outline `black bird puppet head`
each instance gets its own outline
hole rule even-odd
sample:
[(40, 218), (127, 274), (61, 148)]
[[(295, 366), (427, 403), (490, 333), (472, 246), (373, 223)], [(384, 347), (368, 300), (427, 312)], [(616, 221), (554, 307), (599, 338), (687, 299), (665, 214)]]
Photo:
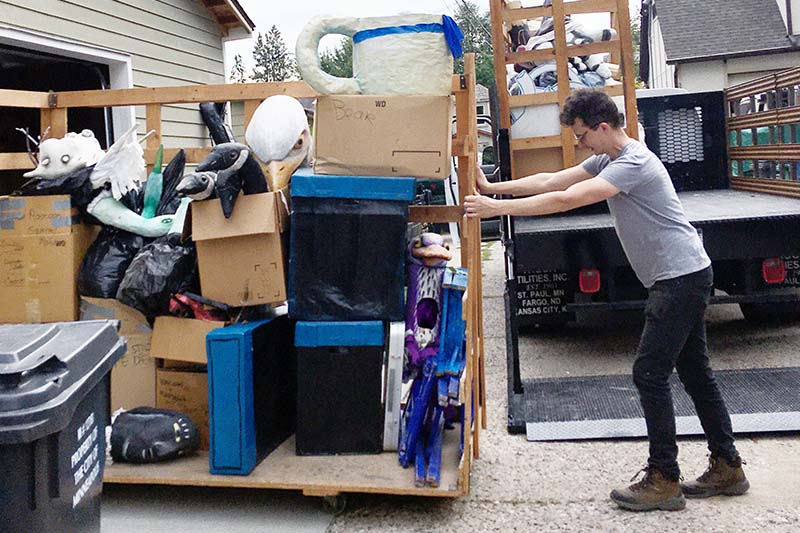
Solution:
[(195, 172), (186, 174), (177, 186), (176, 191), (180, 194), (188, 197), (194, 200), (204, 200), (213, 197), (215, 193), (216, 173), (211, 171)]
[(196, 172), (200, 173), (209, 171), (216, 172), (214, 190), (220, 200), (223, 212), (226, 218), (230, 217), (235, 203), (239, 193), (252, 194), (267, 192), (267, 185), (260, 167), (253, 157), (249, 148), (245, 145), (233, 142), (217, 144), (211, 152), (196, 168)]

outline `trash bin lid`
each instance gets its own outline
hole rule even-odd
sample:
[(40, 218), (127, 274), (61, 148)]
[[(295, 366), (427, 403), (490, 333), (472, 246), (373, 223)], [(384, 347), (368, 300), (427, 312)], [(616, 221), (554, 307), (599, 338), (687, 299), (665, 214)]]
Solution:
[(26, 442), (60, 430), (68, 424), (77, 405), (111, 369), (125, 352), (125, 342), (117, 333), (118, 321), (97, 320), (43, 324), (0, 325), (0, 443)]
[(383, 321), (361, 321), (341, 322), (319, 321), (315, 322), (301, 321), (296, 323), (295, 330), (295, 347), (349, 346), (383, 346), (385, 342)]
[(371, 200), (400, 201), (408, 203), (414, 199), (415, 193), (415, 179), (406, 177), (347, 176), (339, 175), (321, 175), (309, 173), (305, 170), (299, 170), (291, 177), (291, 197), (337, 198)]

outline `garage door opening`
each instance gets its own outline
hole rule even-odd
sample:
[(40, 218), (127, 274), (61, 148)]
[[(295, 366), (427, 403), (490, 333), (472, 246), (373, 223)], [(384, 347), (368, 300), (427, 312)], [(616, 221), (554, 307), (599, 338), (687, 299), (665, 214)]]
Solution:
[[(62, 56), (41, 51), (0, 44), (0, 89), (36, 91), (65, 91), (103, 89), (109, 88), (109, 65)], [(43, 133), (40, 128), (40, 111), (35, 109), (4, 108), (0, 128), (0, 153), (27, 151), (25, 137), (15, 128), (27, 128), (34, 139)], [(107, 148), (114, 138), (111, 108), (76, 108), (68, 110), (69, 131), (79, 131), (86, 129), (92, 130), (103, 148)], [(17, 188), (25, 181), (20, 170), (0, 170), (0, 194), (7, 194)]]

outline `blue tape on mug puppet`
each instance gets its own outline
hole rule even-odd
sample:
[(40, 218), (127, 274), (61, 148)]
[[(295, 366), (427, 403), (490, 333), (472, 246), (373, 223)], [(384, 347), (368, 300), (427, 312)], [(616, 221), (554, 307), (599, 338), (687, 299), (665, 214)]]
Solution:
[(463, 54), (460, 42), (464, 36), (457, 24), (451, 17), (443, 15), (443, 24), (434, 23), (410, 25), (390, 26), (359, 31), (353, 35), (353, 42), (357, 44), (367, 39), (396, 34), (415, 33), (443, 33), (450, 49), (451, 53), (454, 57), (459, 57)]

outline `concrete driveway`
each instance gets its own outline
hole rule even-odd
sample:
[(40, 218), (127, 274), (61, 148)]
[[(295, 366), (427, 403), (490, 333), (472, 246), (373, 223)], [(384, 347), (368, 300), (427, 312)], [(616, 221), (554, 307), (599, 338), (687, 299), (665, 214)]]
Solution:
[[(348, 533), (362, 531), (400, 532), (493, 531), (725, 531), (800, 531), (800, 434), (739, 438), (738, 444), (752, 488), (748, 494), (740, 497), (689, 501), (684, 512), (631, 513), (617, 509), (608, 499), (608, 493), (616, 486), (624, 485), (647, 461), (647, 441), (640, 439), (583, 442), (531, 443), (522, 435), (509, 435), (506, 430), (506, 375), (503, 303), (503, 251), (498, 241), (484, 245), (484, 318), (489, 426), (481, 435), (481, 458), (473, 463), (471, 495), (460, 500), (446, 501), (384, 496), (350, 495), (347, 512), (334, 519), (329, 531)], [(522, 377), (629, 373), (641, 324), (636, 314), (584, 316), (564, 333), (524, 337), (520, 344)], [(800, 326), (756, 327), (745, 323), (736, 306), (717, 306), (708, 312), (709, 338), (714, 368), (739, 368), (800, 365)], [(680, 439), (680, 460), (685, 477), (696, 477), (707, 465), (705, 442), (699, 438)]]

